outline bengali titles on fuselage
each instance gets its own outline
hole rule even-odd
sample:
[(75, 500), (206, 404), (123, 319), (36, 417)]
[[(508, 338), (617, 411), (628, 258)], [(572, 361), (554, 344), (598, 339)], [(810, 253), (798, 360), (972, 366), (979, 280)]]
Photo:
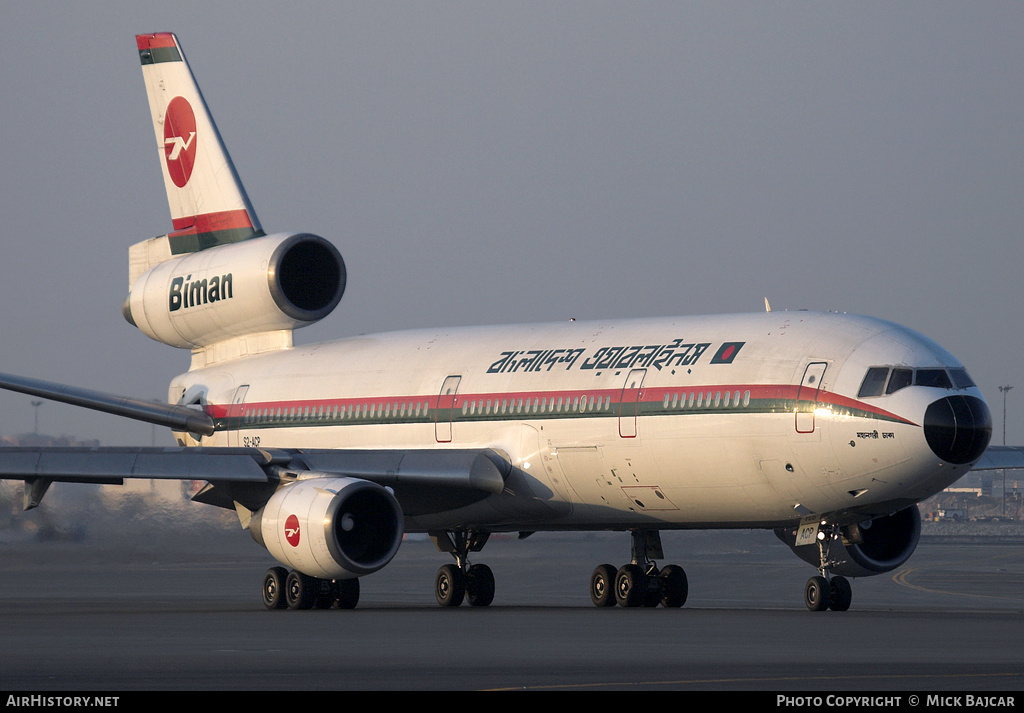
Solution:
[[(564, 348), (502, 351), (499, 359), (489, 366), (487, 373), (494, 374), (580, 369), (587, 370), (654, 368), (659, 370), (693, 366), (698, 363), (711, 346), (711, 342), (688, 342), (680, 337), (665, 344), (655, 345), (636, 345), (602, 346), (589, 353), (586, 348)], [(708, 361), (713, 364), (732, 363), (744, 342), (727, 342), (722, 344)]]

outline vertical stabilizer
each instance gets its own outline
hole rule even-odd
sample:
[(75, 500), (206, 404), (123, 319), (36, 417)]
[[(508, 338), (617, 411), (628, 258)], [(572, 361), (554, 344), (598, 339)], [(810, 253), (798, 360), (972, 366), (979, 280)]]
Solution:
[(167, 237), (171, 255), (194, 252), (213, 246), (240, 241), (263, 234), (258, 221), (175, 35), (171, 33), (136, 35), (137, 44), (148, 95), (162, 173), (164, 178), (174, 230)]

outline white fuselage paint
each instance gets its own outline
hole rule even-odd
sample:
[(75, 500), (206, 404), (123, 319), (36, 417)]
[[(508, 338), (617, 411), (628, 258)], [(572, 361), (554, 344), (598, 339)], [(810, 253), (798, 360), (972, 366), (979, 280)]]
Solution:
[[(201, 444), (296, 448), (418, 449), (427, 448), (492, 448), (506, 455), (517, 470), (512, 491), (490, 497), (495, 507), (473, 509), (473, 521), (449, 523), (486, 529), (776, 527), (809, 515), (852, 511), (866, 515), (883, 514), (931, 496), (970, 469), (942, 462), (930, 449), (920, 428), (926, 407), (949, 390), (914, 386), (887, 396), (857, 399), (858, 388), (870, 366), (958, 367), (960, 362), (932, 341), (895, 324), (871, 318), (830, 313), (778, 312), (758, 314), (427, 330), (361, 336), (243, 358), (192, 371), (173, 380), (171, 401), (203, 404), (219, 424), (217, 433)], [(409, 530), (437, 528), (439, 520), (408, 520)], [(976, 386), (961, 392), (982, 398)]]

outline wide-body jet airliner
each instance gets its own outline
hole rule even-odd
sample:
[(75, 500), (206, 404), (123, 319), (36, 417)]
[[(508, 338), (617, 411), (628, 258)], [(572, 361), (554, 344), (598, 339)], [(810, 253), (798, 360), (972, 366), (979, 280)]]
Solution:
[(423, 330), (362, 336), (306, 346), (293, 345), (293, 330), (326, 317), (341, 300), (346, 280), (345, 262), (333, 244), (312, 234), (263, 232), (174, 34), (159, 33), (136, 36), (174, 230), (130, 248), (130, 290), (122, 310), (128, 321), (159, 342), (192, 351), (190, 370), (172, 380), (166, 406), (22, 377), (2, 376), (6, 388), (168, 426), (179, 444), (173, 448), (11, 448), (0, 450), (0, 476), (25, 480), (25, 508), (36, 507), (53, 481), (115, 483), (134, 477), (205, 480), (194, 500), (236, 511), (242, 526), (281, 563), (263, 576), (262, 597), (267, 608), (354, 607), (360, 578), (388, 565), (407, 532), (426, 533), (455, 560), (439, 568), (434, 587), (439, 604), (487, 606), (496, 592), (492, 571), (474, 560), (493, 532), (602, 530), (630, 532), (631, 560), (623, 565), (597, 564), (589, 586), (595, 605), (682, 607), (689, 591), (685, 570), (664, 560), (659, 532), (666, 529), (768, 528), (818, 571), (805, 586), (806, 607), (846, 611), (852, 602), (850, 578), (888, 572), (906, 561), (919, 542), (919, 503), (973, 469), (1020, 463), (1017, 449), (988, 449), (993, 422), (981, 392), (956, 357), (920, 334), (887, 321), (848, 314), (796, 312)]

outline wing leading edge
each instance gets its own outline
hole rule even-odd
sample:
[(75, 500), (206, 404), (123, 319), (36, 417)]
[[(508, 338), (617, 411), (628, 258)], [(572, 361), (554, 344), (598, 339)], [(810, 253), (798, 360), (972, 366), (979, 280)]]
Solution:
[(988, 470), (1017, 469), (1024, 468), (1024, 446), (989, 446), (971, 470)]

